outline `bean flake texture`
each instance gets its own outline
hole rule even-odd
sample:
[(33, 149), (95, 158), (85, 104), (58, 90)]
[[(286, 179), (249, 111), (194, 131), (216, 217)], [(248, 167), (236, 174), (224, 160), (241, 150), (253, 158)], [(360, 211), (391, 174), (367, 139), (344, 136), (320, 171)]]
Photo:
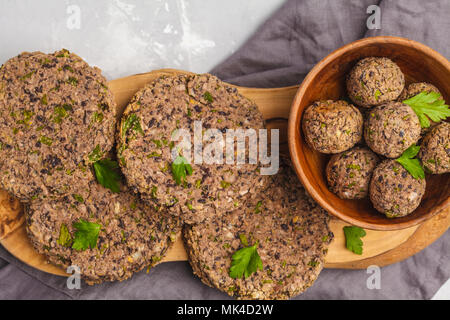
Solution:
[[(170, 214), (181, 217), (185, 223), (198, 223), (229, 211), (242, 207), (249, 195), (259, 193), (268, 179), (259, 173), (259, 164), (250, 164), (247, 157), (244, 164), (237, 166), (235, 152), (228, 152), (235, 157), (232, 165), (225, 162), (227, 152), (225, 144), (218, 148), (219, 152), (213, 152), (214, 155), (222, 154), (223, 164), (207, 162), (203, 156), (206, 146), (214, 142), (215, 137), (207, 137), (205, 132), (209, 129), (218, 129), (225, 143), (227, 129), (253, 129), (256, 133), (264, 127), (264, 121), (261, 113), (255, 104), (240, 94), (237, 89), (208, 74), (200, 75), (182, 75), (162, 77), (149, 84), (137, 93), (126, 108), (119, 127), (117, 153), (119, 162), (128, 184), (145, 201), (159, 210), (168, 210)], [(182, 148), (177, 148), (178, 142), (176, 136), (180, 130), (186, 130), (190, 134), (191, 156)], [(194, 134), (201, 143), (201, 151), (194, 146)], [(189, 160), (175, 163), (171, 152), (176, 152), (176, 158)], [(195, 121), (203, 121), (199, 132), (195, 130)], [(194, 161), (196, 157), (202, 157), (200, 162)]]
[(71, 196), (67, 196), (56, 200), (37, 200), (32, 202), (26, 207), (27, 232), (31, 242), (38, 253), (45, 255), (50, 262), (64, 268), (76, 264), (80, 269), (82, 278), (89, 284), (93, 284), (108, 281), (124, 280), (146, 267), (150, 268), (159, 263), (176, 239), (180, 224), (178, 219), (166, 214), (157, 212), (151, 207), (146, 205), (123, 185), (120, 193), (114, 193), (110, 190), (103, 187), (92, 179), (89, 187), (77, 191), (84, 201), (80, 202)]
[[(269, 186), (262, 193), (256, 194), (240, 209), (198, 225), (185, 225), (183, 233), (190, 263), (196, 275), (206, 284), (239, 299), (287, 299), (303, 292), (313, 284), (323, 267), (324, 259), (333, 236), (329, 228), (329, 215), (307, 195), (294, 172), (289, 166), (283, 164), (278, 174), (270, 178)], [(235, 262), (247, 259), (239, 269)], [(257, 259), (256, 251), (261, 260)]]
[(22, 201), (27, 201), (39, 198), (58, 198), (72, 193), (72, 189), (76, 186), (89, 183), (86, 172), (93, 156), (98, 157), (112, 149), (114, 143), (116, 106), (111, 92), (108, 88), (106, 80), (102, 75), (100, 69), (90, 66), (76, 55), (66, 50), (62, 50), (51, 54), (36, 52), (31, 53), (25, 52), (7, 61), (0, 69), (0, 185)]

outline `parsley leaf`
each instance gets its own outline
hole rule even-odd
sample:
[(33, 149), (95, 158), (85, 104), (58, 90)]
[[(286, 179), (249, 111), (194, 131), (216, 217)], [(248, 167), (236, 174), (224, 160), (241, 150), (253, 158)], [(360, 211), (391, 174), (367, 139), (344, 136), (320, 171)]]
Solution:
[(97, 180), (104, 187), (109, 189), (113, 192), (118, 193), (120, 192), (120, 184), (121, 176), (118, 171), (119, 166), (117, 162), (109, 159), (104, 159), (98, 161), (94, 163), (94, 169)]
[(192, 166), (188, 163), (187, 159), (182, 156), (178, 156), (172, 164), (171, 169), (172, 167), (172, 173), (175, 180), (178, 185), (180, 185), (183, 179), (184, 182), (186, 179), (186, 175), (191, 175), (193, 171)]
[(262, 261), (257, 251), (258, 242), (253, 245), (254, 246), (245, 247), (235, 252), (232, 256), (232, 261), (231, 266), (229, 272), (230, 277), (234, 279), (240, 279), (244, 274), (245, 279), (258, 270), (263, 270), (263, 266)]
[(403, 103), (409, 105), (414, 111), (417, 115), (419, 119), (422, 128), (427, 128), (431, 125), (429, 119), (435, 122), (439, 122), (445, 119), (450, 116), (450, 111), (449, 106), (445, 104), (445, 102), (440, 94), (436, 92), (422, 92), (417, 95), (409, 99), (403, 101)]
[(53, 142), (53, 139), (50, 138), (45, 136), (41, 136), (39, 140), (39, 142), (48, 146), (51, 146)]
[(83, 219), (80, 219), (79, 222), (74, 222), (72, 226), (76, 229), (73, 243), (72, 248), (76, 250), (85, 250), (90, 247), (92, 249), (97, 247), (97, 242), (101, 226), (100, 224), (92, 223), (87, 221)]
[(97, 145), (93, 150), (88, 156), (90, 162), (95, 162), (99, 160), (103, 157), (103, 152), (100, 147), (100, 145)]
[(359, 227), (353, 226), (347, 226), (343, 228), (346, 240), (346, 248), (356, 254), (361, 255), (362, 255), (363, 251), (363, 243), (361, 239), (360, 238), (365, 236), (366, 234), (365, 230)]
[(61, 224), (60, 229), (60, 234), (58, 240), (57, 238), (57, 243), (62, 246), (66, 247), (70, 247), (72, 245), (73, 241), (73, 240), (66, 225), (65, 224)]
[(239, 236), (242, 244), (247, 247), (248, 245), (248, 241), (246, 236), (244, 235), (246, 234), (240, 234)]
[(377, 89), (374, 95), (374, 96), (376, 100), (377, 101), (378, 101), (381, 94), (381, 92)]
[(210, 103), (212, 103), (214, 100), (212, 94), (210, 92), (206, 91), (203, 96), (204, 99)]
[(419, 159), (414, 158), (418, 153), (420, 149), (420, 146), (415, 146), (417, 145), (413, 144), (406, 150), (403, 153), (396, 161), (402, 165), (415, 179), (423, 179), (425, 178), (425, 174), (423, 168), (420, 163)]
[(122, 123), (122, 137), (124, 137), (128, 131), (128, 130), (132, 129), (132, 130), (136, 131), (141, 134), (144, 135), (144, 134), (143, 130), (141, 126), (139, 117), (136, 116), (136, 114), (130, 114)]
[(84, 200), (82, 196), (78, 194), (72, 194), (72, 196), (76, 201), (80, 203), (84, 203)]
[(77, 86), (78, 84), (78, 79), (77, 79), (74, 77), (69, 77), (67, 81), (65, 81), (73, 86)]

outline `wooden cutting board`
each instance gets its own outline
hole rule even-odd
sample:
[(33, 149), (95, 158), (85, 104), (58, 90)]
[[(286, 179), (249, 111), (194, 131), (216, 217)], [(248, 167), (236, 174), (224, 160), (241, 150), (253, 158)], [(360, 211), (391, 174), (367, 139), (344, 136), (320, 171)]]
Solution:
[[(331, 244), (326, 259), (325, 268), (340, 268), (357, 269), (366, 268), (371, 265), (385, 266), (402, 260), (413, 255), (428, 246), (442, 235), (450, 225), (450, 207), (446, 209), (431, 219), (418, 226), (398, 231), (380, 231), (366, 230), (367, 234), (363, 239), (364, 244), (363, 255), (356, 255), (346, 249), (343, 227), (349, 224), (332, 217), (331, 226), (335, 238)], [(0, 190), (0, 243), (15, 257), (31, 266), (43, 271), (59, 275), (66, 275), (64, 270), (47, 263), (45, 257), (36, 253), (28, 240), (25, 229), (22, 206), (4, 191)], [(267, 122), (267, 127), (271, 129), (276, 128), (280, 129), (280, 151), (287, 153), (287, 138), (286, 133), (289, 110), (298, 86), (281, 88), (263, 89), (237, 87), (242, 94), (255, 102), (258, 106)], [(179, 74), (189, 72), (169, 69), (164, 69), (110, 81), (109, 86), (115, 96), (120, 115), (128, 102), (135, 93), (146, 84), (161, 76)], [(187, 256), (180, 236), (163, 261), (180, 261), (187, 260)]]

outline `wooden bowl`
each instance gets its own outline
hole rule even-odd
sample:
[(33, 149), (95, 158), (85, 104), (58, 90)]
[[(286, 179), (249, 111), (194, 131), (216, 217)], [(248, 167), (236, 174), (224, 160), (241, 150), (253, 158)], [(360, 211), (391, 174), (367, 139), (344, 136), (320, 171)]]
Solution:
[(291, 158), (297, 174), (311, 196), (325, 209), (333, 215), (351, 224), (364, 228), (378, 230), (398, 230), (416, 225), (432, 217), (445, 208), (450, 205), (450, 174), (436, 175), (426, 175), (426, 192), (418, 209), (406, 217), (389, 219), (374, 209), (369, 199), (357, 200), (342, 200), (328, 190), (325, 175), (325, 168), (330, 156), (322, 154), (311, 149), (305, 142), (301, 128), (302, 114), (305, 108), (317, 100), (326, 99), (338, 100), (346, 97), (345, 80), (346, 75), (359, 59), (372, 56), (388, 57), (397, 63), (405, 75), (407, 84), (414, 82), (429, 82), (438, 87), (447, 103), (450, 103), (450, 62), (437, 52), (422, 44), (408, 39), (396, 37), (372, 37), (353, 42), (333, 52), (318, 63), (307, 76), (302, 83), (293, 101), (289, 117), (288, 140)]

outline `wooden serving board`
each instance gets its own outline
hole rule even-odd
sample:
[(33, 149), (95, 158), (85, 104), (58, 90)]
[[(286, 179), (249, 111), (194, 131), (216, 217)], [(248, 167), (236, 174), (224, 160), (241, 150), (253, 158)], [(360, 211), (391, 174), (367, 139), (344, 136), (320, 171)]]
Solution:
[[(367, 234), (363, 239), (364, 246), (362, 255), (356, 255), (346, 249), (343, 227), (349, 224), (332, 217), (331, 226), (335, 238), (331, 244), (326, 259), (325, 268), (334, 268), (361, 269), (372, 265), (385, 266), (403, 260), (422, 250), (441, 236), (450, 227), (450, 209), (447, 208), (436, 216), (420, 225), (406, 229), (394, 231), (382, 231), (366, 230)], [(15, 257), (33, 267), (46, 272), (63, 276), (67, 274), (62, 269), (47, 263), (45, 257), (36, 253), (28, 239), (25, 230), (23, 212), (21, 205), (4, 191), (0, 190), (0, 243)], [(237, 87), (242, 94), (255, 102), (258, 106), (267, 122), (267, 127), (271, 129), (280, 128), (280, 151), (287, 153), (287, 120), (291, 103), (299, 86), (281, 88), (264, 89)], [(110, 81), (109, 86), (115, 95), (120, 114), (135, 93), (146, 84), (161, 76), (179, 74), (189, 72), (169, 69), (164, 69)], [(182, 261), (188, 259), (180, 236), (163, 261)]]

